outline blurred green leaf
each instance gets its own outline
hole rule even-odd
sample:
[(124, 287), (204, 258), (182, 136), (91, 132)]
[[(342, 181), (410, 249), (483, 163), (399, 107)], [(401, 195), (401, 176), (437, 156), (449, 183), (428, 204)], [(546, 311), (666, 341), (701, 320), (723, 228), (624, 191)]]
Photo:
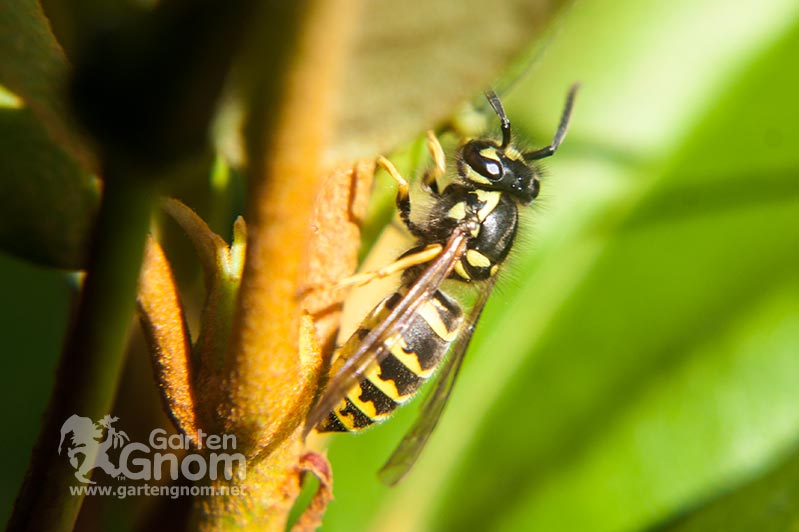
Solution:
[(52, 34), (37, 2), (30, 0), (15, 1), (0, 4), (0, 86), (8, 97), (5, 105), (0, 105), (0, 176), (0, 247), (23, 258), (58, 267), (75, 269), (81, 266), (89, 232), (99, 199), (99, 185), (87, 170), (91, 165), (91, 158), (69, 122), (62, 97), (68, 65)]
[(87, 155), (74, 131), (63, 95), (69, 66), (59, 45), (56, 41), (38, 2), (34, 0), (18, 0), (0, 5), (0, 52), (4, 60), (0, 63), (0, 85), (22, 98), (24, 105), (32, 111), (54, 140), (79, 155), (88, 167)]
[(673, 523), (653, 528), (652, 532), (674, 531), (678, 532), (705, 531), (746, 532), (754, 530), (765, 532), (779, 532), (796, 530), (799, 520), (799, 514), (795, 502), (799, 496), (797, 478), (799, 478), (799, 457), (795, 455), (763, 477), (715, 501), (702, 510), (679, 519), (675, 519)]
[(555, 16), (571, 0), (504, 0), (487, 6), (484, 1), (436, 2), (422, 0), (400, 3), (385, 1), (365, 2), (353, 45), (354, 49), (337, 101), (337, 128), (330, 155), (334, 161), (348, 161), (382, 153), (449, 118), (455, 108), (478, 93), (530, 44), (532, 37), (540, 37)]
[(71, 269), (81, 269), (92, 224), (99, 202), (100, 190), (97, 181), (78, 166), (74, 158), (52, 142), (33, 114), (27, 109), (12, 110), (0, 109), (0, 210), (0, 247), (20, 257), (47, 265)]
[[(6, 523), (27, 468), (27, 464), (41, 424), (40, 413), (45, 410), (56, 370), (58, 353), (69, 322), (68, 313), (74, 293), (68, 274), (47, 268), (41, 268), (0, 254), (0, 289), (6, 302), (14, 302), (0, 307), (0, 320), (2, 324), (3, 356), (0, 360), (0, 400), (5, 407), (2, 413), (9, 426), (13, 426), (15, 437), (3, 439), (0, 466), (5, 472), (0, 488), (0, 521)], [(48, 309), (44, 319), (42, 309)]]
[[(799, 162), (788, 129), (799, 117), (799, 107), (788, 103), (799, 88), (799, 77), (783, 71), (799, 50), (799, 34), (794, 27), (789, 38), (749, 65), (741, 65), (738, 77), (727, 84), (706, 117), (669, 161), (652, 187), (619, 226), (587, 234), (582, 246), (599, 245), (597, 260), (552, 319), (533, 348), (483, 420), (440, 509), (437, 529), (458, 529), (466, 525), (514, 530), (555, 529), (625, 530), (641, 527), (762, 466), (799, 435), (799, 413), (794, 383), (799, 376), (796, 329), (780, 322), (799, 314), (795, 293), (771, 307), (771, 298), (781, 298), (788, 284), (799, 280)], [(786, 138), (785, 147), (769, 141), (769, 131)], [(467, 509), (456, 513), (445, 511), (457, 504)]]
[[(799, 153), (795, 149), (799, 76), (789, 66), (798, 52), (796, 4), (780, 0), (732, 5), (717, 0), (622, 2), (599, 0), (574, 11), (537, 70), (505, 100), (512, 122), (541, 145), (551, 137), (566, 87), (574, 80), (584, 81), (568, 139), (552, 162), (541, 202), (530, 223), (535, 245), (520, 245), (481, 322), (451, 405), (419, 464), (406, 483), (390, 494), (375, 489), (371, 471), (397, 442), (412, 411), (355, 441), (336, 440), (331, 450), (339, 499), (367, 491), (369, 499), (331, 507), (329, 529), (351, 529), (364, 522), (389, 530), (630, 530), (652, 525), (764, 469), (799, 437), (797, 338), (799, 262)], [(371, 517), (373, 506), (382, 500), (382, 508)]]

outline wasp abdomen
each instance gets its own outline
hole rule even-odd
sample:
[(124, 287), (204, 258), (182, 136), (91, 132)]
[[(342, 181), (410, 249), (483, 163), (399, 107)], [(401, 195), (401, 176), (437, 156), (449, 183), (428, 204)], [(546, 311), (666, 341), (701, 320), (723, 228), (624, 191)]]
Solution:
[[(462, 311), (456, 302), (439, 289), (429, 300), (425, 301), (417, 311), (407, 327), (385, 341), (383, 347), (387, 351), (381, 361), (370, 368), (358, 385), (353, 387), (339, 404), (317, 428), (319, 432), (340, 432), (357, 431), (389, 416), (397, 406), (412, 398), (423, 383), (431, 377), (451, 343), (458, 335), (462, 320)], [(335, 355), (334, 365), (347, 359), (373, 327), (383, 321), (403, 295), (398, 291), (381, 302)]]
[[(356, 431), (390, 415), (397, 406), (411, 397), (439, 366), (439, 379), (422, 407), (420, 416), (381, 471), (381, 479), (393, 486), (412, 466), (442, 413), (478, 319), (494, 284), (499, 270), (511, 250), (517, 230), (519, 209), (535, 200), (540, 190), (540, 172), (535, 162), (553, 155), (565, 138), (577, 88), (571, 87), (552, 143), (542, 148), (524, 152), (513, 144), (510, 122), (495, 92), (485, 94), (501, 123), (502, 141), (489, 138), (466, 139), (453, 151), (453, 164), (448, 166), (441, 146), (433, 133), (428, 131), (428, 147), (435, 165), (425, 172), (422, 181), (432, 201), (413, 217), (408, 180), (383, 156), (376, 161), (397, 183), (396, 205), (400, 219), (416, 240), (415, 245), (396, 261), (379, 270), (342, 281), (342, 287), (383, 276), (387, 273), (403, 271), (400, 290), (381, 302), (335, 355), (329, 384), (308, 416), (306, 431), (312, 426), (321, 432)], [(466, 313), (444, 290), (460, 297), (471, 291), (472, 298), (462, 300)], [(439, 179), (447, 183), (442, 190)]]

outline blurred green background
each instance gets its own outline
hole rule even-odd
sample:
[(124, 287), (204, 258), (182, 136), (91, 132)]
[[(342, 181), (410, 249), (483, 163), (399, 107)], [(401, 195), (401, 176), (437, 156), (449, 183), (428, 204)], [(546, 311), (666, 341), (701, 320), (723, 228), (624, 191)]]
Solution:
[[(336, 498), (329, 507), (323, 531), (503, 530), (589, 531), (668, 530), (794, 530), (799, 524), (799, 251), (799, 9), (795, 0), (643, 0), (580, 1), (562, 19), (527, 74), (502, 97), (517, 135), (541, 146), (551, 139), (568, 85), (583, 82), (568, 138), (555, 158), (547, 161), (542, 196), (528, 214), (521, 241), (489, 303), (444, 418), (412, 474), (395, 490), (380, 486), (375, 473), (414, 418), (415, 406), (406, 407), (390, 422), (362, 435), (332, 437), (330, 449)], [(70, 276), (4, 257), (0, 259), (0, 305), (2, 437), (0, 503), (3, 521), (9, 515), (46, 402), (71, 300)]]
[[(407, 407), (393, 421), (359, 436), (333, 438), (329, 454), (335, 470), (335, 499), (330, 505), (323, 530), (476, 530), (617, 531), (679, 526), (697, 530), (794, 530), (799, 524), (797, 467), (791, 466), (799, 434), (799, 7), (792, 1), (595, 1), (580, 2), (563, 18), (550, 43), (525, 76), (502, 97), (517, 134), (541, 146), (553, 135), (567, 87), (575, 80), (583, 82), (568, 137), (558, 154), (548, 162), (541, 200), (531, 208), (521, 242), (483, 316), (448, 409), (416, 468), (397, 489), (382, 488), (374, 475), (412, 421), (415, 408)], [(713, 510), (701, 508), (718, 497)]]

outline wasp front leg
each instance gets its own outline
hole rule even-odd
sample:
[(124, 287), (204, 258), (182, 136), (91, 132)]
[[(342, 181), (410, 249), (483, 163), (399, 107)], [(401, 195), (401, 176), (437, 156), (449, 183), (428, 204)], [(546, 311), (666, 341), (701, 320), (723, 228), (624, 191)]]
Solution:
[(377, 160), (377, 165), (386, 171), (396, 182), (398, 187), (395, 202), (401, 218), (404, 224), (413, 235), (418, 236), (422, 234), (422, 229), (411, 220), (411, 207), (408, 180), (403, 177), (391, 161), (383, 156), (379, 156)]
[[(410, 232), (416, 236), (424, 236), (424, 231), (411, 220), (411, 207), (408, 180), (402, 176), (392, 162), (383, 156), (378, 156), (377, 165), (383, 169), (396, 181), (398, 188), (395, 202), (401, 219)], [(437, 181), (439, 177), (443, 176), (446, 170), (446, 160), (442, 146), (433, 132), (428, 129), (427, 136), (429, 150), (434, 162), (434, 166), (423, 174), (422, 183), (424, 189), (438, 195), (439, 190)]]
[[(365, 285), (375, 279), (386, 277), (397, 272), (403, 271), (413, 266), (426, 263), (438, 256), (442, 248), (441, 244), (433, 244), (421, 250), (402, 257), (396, 261), (377, 270), (359, 273), (343, 279), (334, 283), (306, 287), (299, 292), (300, 297), (312, 292), (324, 290), (331, 290), (336, 291), (348, 287)], [(394, 164), (384, 156), (379, 156), (376, 161), (377, 165), (388, 173), (397, 182), (397, 191), (395, 202), (401, 219), (411, 234), (417, 237), (426, 236), (423, 228), (415, 224), (411, 219), (410, 185), (407, 179), (403, 177)], [(440, 144), (433, 133), (428, 131), (428, 142), (429, 148), (435, 162), (435, 168), (426, 174), (425, 178), (434, 182), (443, 172), (445, 162), (443, 151)], [(432, 189), (425, 180), (425, 188)]]
[(443, 149), (438, 139), (432, 130), (428, 130), (426, 135), (428, 142), (428, 149), (434, 161), (434, 166), (425, 172), (422, 178), (422, 183), (426, 190), (430, 191), (439, 196), (438, 178), (442, 177), (446, 171), (446, 160)]

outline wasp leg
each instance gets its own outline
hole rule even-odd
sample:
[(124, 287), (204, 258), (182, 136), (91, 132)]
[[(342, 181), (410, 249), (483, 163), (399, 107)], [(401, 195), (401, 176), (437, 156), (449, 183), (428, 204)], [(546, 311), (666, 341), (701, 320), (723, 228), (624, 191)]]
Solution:
[(434, 162), (434, 167), (425, 172), (422, 178), (422, 182), (425, 189), (430, 191), (437, 195), (439, 195), (438, 178), (444, 175), (446, 171), (446, 160), (443, 149), (438, 139), (432, 130), (427, 130), (428, 148)]
[(333, 285), (334, 290), (345, 288), (351, 286), (362, 286), (374, 280), (386, 277), (390, 275), (407, 269), (413, 266), (428, 262), (436, 258), (441, 252), (443, 248), (441, 244), (431, 244), (419, 251), (402, 257), (394, 262), (383, 267), (377, 270), (362, 272), (340, 280)]
[(409, 184), (408, 180), (404, 178), (390, 160), (383, 156), (379, 156), (376, 162), (382, 168), (397, 182), (398, 188), (395, 202), (401, 219), (410, 232), (416, 236), (421, 236), (423, 233), (421, 228), (414, 223), (410, 218), (411, 212), (411, 208), (409, 192)]

